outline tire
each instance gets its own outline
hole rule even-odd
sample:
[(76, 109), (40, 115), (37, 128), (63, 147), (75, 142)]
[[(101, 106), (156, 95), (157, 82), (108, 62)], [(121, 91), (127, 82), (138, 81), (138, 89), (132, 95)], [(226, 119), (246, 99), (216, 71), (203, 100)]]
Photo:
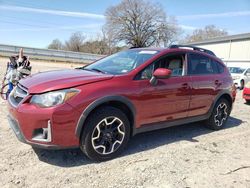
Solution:
[(87, 128), (83, 131), (81, 135), (80, 148), (90, 159), (98, 162), (112, 159), (118, 156), (124, 149), (127, 145), (130, 138), (130, 124), (128, 119), (126, 115), (120, 110), (116, 108), (107, 106), (100, 108), (95, 111), (88, 117), (84, 126)]
[(231, 104), (230, 106), (229, 101), (224, 98), (222, 98), (218, 100), (215, 105), (212, 113), (208, 120), (206, 122), (207, 127), (213, 130), (219, 130), (223, 128), (224, 127), (229, 116), (231, 111)]
[(250, 100), (245, 100), (247, 104), (250, 104)]
[(245, 84), (244, 80), (241, 80), (240, 83), (240, 88), (241, 90), (244, 89), (244, 82)]

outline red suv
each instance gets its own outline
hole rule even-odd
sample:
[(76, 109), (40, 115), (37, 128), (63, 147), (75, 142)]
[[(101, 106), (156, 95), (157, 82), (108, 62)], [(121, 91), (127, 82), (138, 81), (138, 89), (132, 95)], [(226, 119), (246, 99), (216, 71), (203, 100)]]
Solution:
[(191, 46), (174, 45), (169, 48), (162, 49), (154, 48), (136, 48), (120, 52), (104, 58), (84, 67), (73, 70), (67, 70), (51, 71), (34, 74), (20, 81), (16, 88), (12, 91), (8, 99), (9, 114), (8, 118), (11, 126), (20, 141), (37, 147), (48, 148), (57, 148), (80, 147), (89, 158), (98, 161), (108, 160), (118, 155), (125, 148), (131, 136), (144, 132), (192, 122), (203, 121), (211, 128), (217, 130), (223, 127), (231, 111), (236, 92), (230, 73), (221, 60), (216, 57), (211, 51)]

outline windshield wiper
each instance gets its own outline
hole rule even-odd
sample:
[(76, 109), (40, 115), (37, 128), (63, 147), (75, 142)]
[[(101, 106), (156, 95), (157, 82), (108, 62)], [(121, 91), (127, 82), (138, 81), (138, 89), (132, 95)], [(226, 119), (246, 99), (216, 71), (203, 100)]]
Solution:
[(91, 68), (93, 69), (88, 69), (91, 70), (105, 74), (107, 73), (101, 70), (96, 68)]
[(81, 67), (77, 67), (79, 68), (75, 68), (78, 69), (89, 71), (92, 71), (93, 73), (93, 71), (105, 74), (107, 73), (97, 68), (87, 69), (89, 68)]

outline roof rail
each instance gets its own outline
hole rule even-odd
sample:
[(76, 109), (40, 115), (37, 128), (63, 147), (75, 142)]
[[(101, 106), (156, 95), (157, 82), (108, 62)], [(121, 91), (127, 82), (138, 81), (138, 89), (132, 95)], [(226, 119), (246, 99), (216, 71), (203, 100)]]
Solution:
[(128, 48), (131, 49), (140, 48), (142, 47), (131, 46), (133, 47)]
[(200, 48), (195, 46), (189, 45), (172, 45), (168, 48), (174, 49), (172, 48), (192, 48), (194, 50), (207, 53), (208, 54), (213, 56), (217, 56), (211, 51), (203, 48)]

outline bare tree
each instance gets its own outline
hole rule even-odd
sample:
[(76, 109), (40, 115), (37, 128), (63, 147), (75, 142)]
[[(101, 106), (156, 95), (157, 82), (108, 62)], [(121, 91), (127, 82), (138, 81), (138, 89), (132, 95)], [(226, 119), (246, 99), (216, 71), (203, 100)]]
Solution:
[(175, 23), (169, 24), (166, 14), (163, 10), (160, 4), (154, 4), (149, 1), (145, 0), (122, 0), (122, 2), (116, 6), (112, 6), (107, 9), (105, 14), (106, 18), (106, 22), (105, 27), (107, 29), (107, 33), (112, 37), (112, 42), (119, 42), (123, 41), (127, 44), (134, 47), (145, 47), (155, 45), (159, 45), (161, 41), (166, 42), (170, 40), (174, 33), (176, 33), (177, 27), (173, 27), (173, 24), (175, 25)]
[(65, 42), (65, 45), (60, 42), (60, 40), (56, 39), (52, 41), (48, 48), (51, 49), (56, 49), (60, 50), (62, 49), (72, 51), (90, 53), (107, 55), (119, 51), (125, 47), (121, 47), (115, 46), (111, 41), (109, 37), (110, 36), (103, 32), (99, 34), (95, 37), (93, 39), (89, 38), (85, 42), (85, 36), (81, 34), (83, 33), (78, 32), (77, 33), (73, 33), (70, 38), (70, 39)]
[(107, 54), (107, 50), (106, 49), (108, 48), (105, 42), (101, 40), (91, 40), (93, 41), (88, 41), (83, 44), (81, 49), (81, 53), (82, 52), (97, 54)]
[(166, 23), (161, 25), (158, 31), (158, 35), (159, 37), (157, 41), (156, 46), (162, 46), (166, 47), (172, 44), (177, 42), (182, 31), (180, 27), (179, 27), (175, 18), (176, 17), (168, 17)]
[(51, 43), (50, 45), (49, 43), (48, 49), (52, 49), (61, 50), (63, 49), (63, 45), (61, 41), (58, 39), (54, 39)]
[(109, 32), (109, 30), (105, 24), (102, 29), (102, 31), (100, 35), (101, 38), (104, 43), (106, 44), (107, 48), (105, 50), (105, 54), (112, 54), (116, 52), (118, 51), (116, 50), (120, 48), (117, 48), (117, 42), (114, 36), (114, 33), (113, 32)]
[(193, 42), (200, 41), (208, 39), (217, 37), (224, 36), (228, 35), (228, 32), (224, 30), (222, 30), (218, 28), (214, 25), (210, 25), (206, 26), (202, 29), (198, 29), (194, 30), (192, 34), (191, 35), (187, 35), (186, 40), (185, 38), (184, 42)]
[(71, 51), (80, 52), (81, 50), (82, 45), (83, 47), (84, 40), (87, 38), (80, 32), (76, 32), (72, 34), (69, 40), (65, 42), (65, 49)]

